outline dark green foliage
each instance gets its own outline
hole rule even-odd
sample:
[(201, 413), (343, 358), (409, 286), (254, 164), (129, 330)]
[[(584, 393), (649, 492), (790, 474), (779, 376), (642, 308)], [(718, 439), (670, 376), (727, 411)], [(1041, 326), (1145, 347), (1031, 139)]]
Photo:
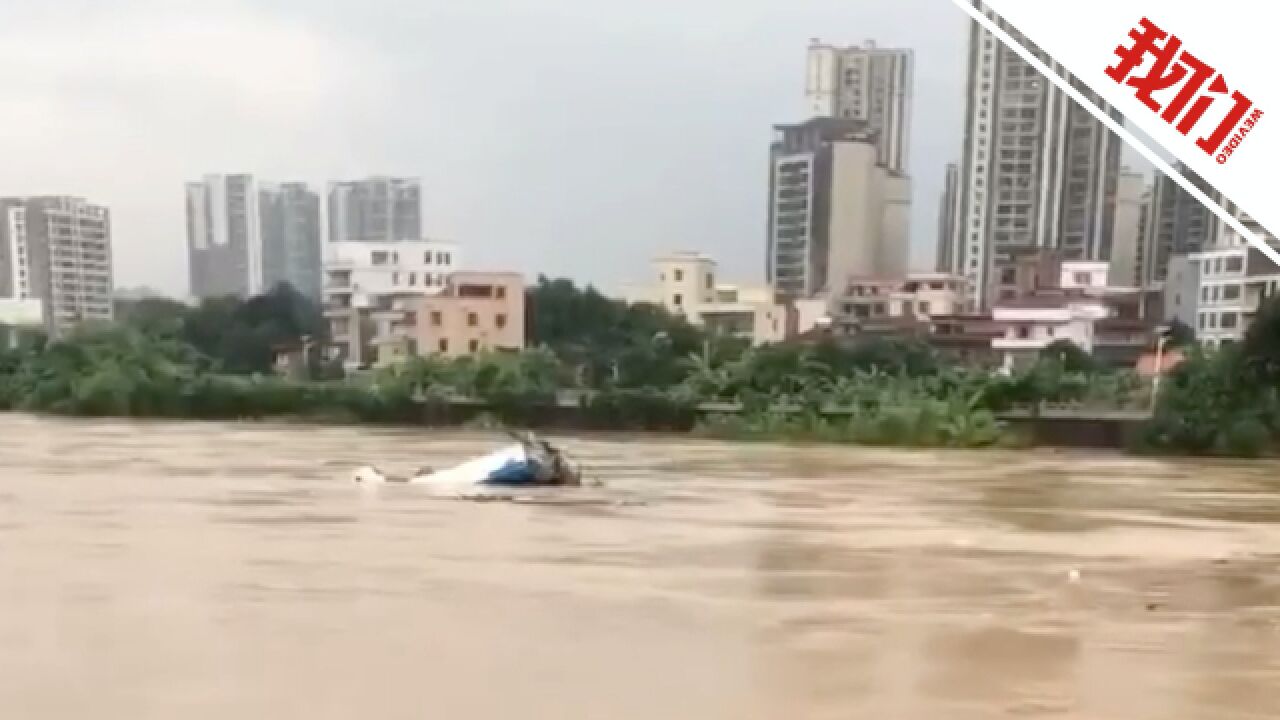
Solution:
[[(119, 324), (86, 328), (55, 343), (31, 336), (0, 352), (0, 409), (79, 415), (230, 419), (281, 417), (423, 425), (554, 426), (570, 415), (594, 429), (686, 431), (694, 427), (718, 436), (919, 446), (985, 446), (1010, 441), (996, 415), (1062, 403), (1092, 409), (1144, 410), (1150, 406), (1150, 382), (1131, 373), (1106, 371), (1070, 343), (1054, 343), (1032, 366), (1008, 375), (942, 366), (929, 346), (915, 339), (868, 339), (808, 346), (779, 345), (750, 348), (732, 338), (710, 337), (657, 307), (626, 305), (565, 281), (543, 279), (529, 291), (531, 332), (537, 348), (517, 353), (493, 353), (457, 360), (429, 356), (346, 380), (316, 360), (310, 381), (291, 381), (272, 375), (275, 350), (311, 338), (319, 348), (324, 336), (323, 320), (314, 305), (285, 286), (250, 301), (217, 298), (194, 308), (164, 300), (145, 300), (121, 306)], [(1274, 451), (1280, 423), (1280, 307), (1274, 300), (1264, 309), (1241, 346), (1210, 353), (1191, 348), (1183, 365), (1164, 380), (1156, 412), (1143, 433), (1147, 449), (1202, 454), (1253, 456)], [(698, 420), (707, 402), (725, 405), (724, 415)]]
[(151, 298), (118, 304), (119, 322), (148, 335), (178, 339), (192, 346), (221, 371), (234, 374), (272, 373), (277, 349), (298, 344), (304, 337), (313, 340), (317, 355), (313, 364), (318, 374), (320, 366), (318, 354), (327, 333), (321, 308), (285, 283), (267, 293), (246, 300), (230, 297), (205, 299), (195, 308), (167, 299)]
[(1097, 371), (1099, 367), (1097, 361), (1090, 355), (1070, 340), (1062, 339), (1052, 343), (1041, 351), (1041, 358), (1053, 360), (1060, 364), (1063, 371), (1069, 373), (1089, 373)]

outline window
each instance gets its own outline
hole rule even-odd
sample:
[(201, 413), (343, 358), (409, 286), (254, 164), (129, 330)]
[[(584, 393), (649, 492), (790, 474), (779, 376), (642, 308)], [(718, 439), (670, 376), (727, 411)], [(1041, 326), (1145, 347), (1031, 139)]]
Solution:
[(397, 272), (392, 273), (391, 281), (393, 285), (398, 285), (400, 282), (400, 274)]
[(683, 298), (681, 294), (674, 294), (673, 297), (673, 302), (672, 304), (676, 307), (683, 307)]
[(372, 264), (376, 266), (388, 264), (388, 253), (383, 251), (376, 251), (372, 253), (371, 258)]
[(1244, 270), (1244, 258), (1240, 256), (1227, 257), (1225, 268), (1228, 273), (1238, 273)]
[(468, 313), (468, 318), (467, 322), (469, 327), (474, 327), (478, 326), (478, 315), (473, 312)]
[(1016, 284), (1016, 268), (1007, 267), (1001, 269), (1001, 283), (1007, 285)]
[(1017, 334), (1019, 339), (1029, 339), (1031, 334), (1031, 327), (1023, 325), (1017, 327)]
[(1198, 319), (1198, 325), (1199, 329), (1203, 330), (1207, 328), (1206, 314), (1200, 313)]
[(424, 264), (429, 265), (433, 264), (433, 254), (430, 252), (426, 252), (424, 255)]
[(433, 326), (438, 327), (442, 326), (442, 313), (439, 311), (433, 311), (431, 314), (431, 322)]
[(474, 353), (479, 350), (479, 341), (474, 339), (469, 342), (469, 352)]
[(1052, 326), (1047, 326), (1046, 330), (1048, 337), (1055, 337), (1055, 328)]
[(674, 282), (683, 282), (683, 271), (680, 269), (676, 269), (674, 272)]
[(438, 348), (439, 352), (443, 353), (448, 352), (449, 343), (447, 339), (441, 338), (438, 343)]
[(1091, 284), (1091, 277), (1089, 273), (1085, 272), (1077, 272), (1075, 275), (1075, 282), (1077, 285), (1088, 286)]
[(1224, 329), (1235, 329), (1238, 325), (1238, 315), (1235, 313), (1222, 313), (1220, 326)]
[(417, 273), (408, 273), (408, 286), (417, 286)]
[(922, 315), (928, 315), (930, 312), (930, 302), (920, 302), (918, 305), (918, 312)]
[(497, 314), (495, 317), (495, 327), (499, 329), (505, 329), (507, 322), (507, 316), (504, 314)]
[(705, 277), (705, 287), (709, 290), (714, 288), (714, 279), (713, 275), (708, 273)]
[(506, 296), (506, 290), (505, 286), (495, 286), (495, 298), (500, 299), (504, 299)]
[(1216, 275), (1223, 271), (1223, 258), (1215, 258), (1213, 266), (1213, 271)]

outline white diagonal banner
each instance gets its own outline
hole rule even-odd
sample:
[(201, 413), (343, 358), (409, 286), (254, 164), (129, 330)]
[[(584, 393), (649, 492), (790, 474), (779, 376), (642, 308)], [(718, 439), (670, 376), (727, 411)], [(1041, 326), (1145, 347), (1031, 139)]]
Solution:
[[(1067, 5), (1023, 0), (985, 0), (988, 7), (1124, 116), (1131, 123), (1274, 235), (1280, 234), (1280, 205), (1273, 189), (1280, 166), (1280, 79), (1264, 57), (1274, 31), (1269, 17), (1277, 14), (1270, 4), (1253, 0), (1219, 0), (1211, 7), (1193, 0), (1078, 0)], [(953, 1), (1033, 64), (1136, 149), (1279, 265), (1280, 254), (1177, 172), (1165, 160), (1104, 113), (975, 8), (971, 0)]]

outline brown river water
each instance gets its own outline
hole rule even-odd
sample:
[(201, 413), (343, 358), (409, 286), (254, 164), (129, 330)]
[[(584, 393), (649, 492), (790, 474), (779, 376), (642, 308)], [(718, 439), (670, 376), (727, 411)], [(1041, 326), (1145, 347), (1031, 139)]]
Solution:
[(480, 503), (436, 498), (408, 485), (363, 489), (349, 482), (353, 466), (371, 462), (398, 473), (459, 460), (503, 442), (501, 436), (292, 426), (60, 421), (0, 415), (0, 718), (101, 720), (474, 718), (484, 720), (692, 720), (1085, 718), (1113, 720), (1275, 720), (1280, 709), (1280, 464), (1203, 464), (1041, 451), (1004, 454), (733, 445), (646, 437), (566, 439), (565, 443), (607, 487), (543, 495), (538, 503)]

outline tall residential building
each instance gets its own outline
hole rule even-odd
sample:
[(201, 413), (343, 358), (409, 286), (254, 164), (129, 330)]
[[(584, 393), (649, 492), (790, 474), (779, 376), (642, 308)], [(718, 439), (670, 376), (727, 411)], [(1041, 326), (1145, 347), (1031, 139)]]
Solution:
[(262, 241), (259, 192), (254, 177), (247, 174), (220, 175), (211, 173), (198, 182), (188, 183), (186, 187), (187, 228), (191, 295), (200, 299), (224, 296), (246, 297), (268, 291), (264, 271), (264, 247)]
[(913, 71), (913, 51), (906, 49), (881, 48), (869, 39), (863, 46), (837, 47), (813, 39), (808, 52), (806, 95), (810, 116), (858, 120), (865, 123), (875, 137), (878, 163), (897, 173), (906, 173), (911, 119)]
[(40, 319), (50, 337), (61, 337), (81, 322), (111, 320), (113, 315), (113, 279), (110, 217), (107, 209), (73, 196), (0, 198), (0, 297), (29, 305), (38, 299)]
[(323, 282), (320, 197), (303, 183), (286, 183), (275, 187), (264, 186), (259, 193), (263, 255), (264, 285), (269, 289), (281, 283), (287, 283), (300, 293), (319, 302)]
[[(1067, 259), (1094, 260), (1110, 258), (1115, 198), (1121, 143), (1105, 126), (981, 26), (973, 22), (969, 47), (967, 115), (961, 190), (961, 221), (952, 239), (949, 272), (965, 276), (975, 291), (972, 306), (990, 308), (1001, 276), (1012, 272), (1013, 255), (1029, 248), (1059, 249)], [(1055, 71), (1065, 76), (1065, 70), (1041, 52), (1039, 57)], [(1099, 98), (1072, 79), (1098, 106), (1107, 107)]]
[(330, 186), (328, 199), (329, 213), (329, 242), (386, 242), (417, 241), (422, 238), (421, 193), (419, 180), (411, 178), (373, 177), (364, 180), (336, 183)]
[(259, 184), (251, 174), (220, 175), (210, 174), (198, 182), (188, 183), (186, 189), (190, 285), (192, 295), (199, 299), (226, 296), (246, 297), (263, 293), (282, 283), (287, 283), (309, 297), (320, 300), (322, 277), (322, 252), (319, 196), (302, 183)]
[(1150, 193), (1146, 177), (1142, 174), (1125, 169), (1119, 176), (1117, 187), (1112, 247), (1109, 269), (1109, 282), (1111, 286), (1141, 288), (1142, 284), (1139, 256), (1143, 233), (1146, 225)]
[[(1218, 245), (1224, 230), (1223, 225), (1209, 209), (1180, 186), (1175, 180), (1157, 171), (1151, 194), (1149, 216), (1138, 255), (1139, 279), (1141, 286), (1150, 289), (1158, 288), (1167, 280), (1171, 260), (1177, 256), (1200, 252)], [(1201, 178), (1180, 163), (1176, 169), (1194, 185), (1215, 201), (1220, 201), (1221, 196)]]
[(939, 207), (938, 232), (935, 269), (943, 273), (952, 267), (952, 253), (954, 249), (951, 239), (955, 234), (960, 221), (960, 203), (959, 164), (950, 162), (945, 170), (944, 188)]
[(776, 126), (771, 154), (766, 273), (769, 283), (782, 293), (792, 297), (807, 297), (843, 284), (852, 276), (902, 276), (907, 269), (910, 180), (878, 163), (876, 146), (865, 122), (835, 118), (815, 118), (801, 124)]

